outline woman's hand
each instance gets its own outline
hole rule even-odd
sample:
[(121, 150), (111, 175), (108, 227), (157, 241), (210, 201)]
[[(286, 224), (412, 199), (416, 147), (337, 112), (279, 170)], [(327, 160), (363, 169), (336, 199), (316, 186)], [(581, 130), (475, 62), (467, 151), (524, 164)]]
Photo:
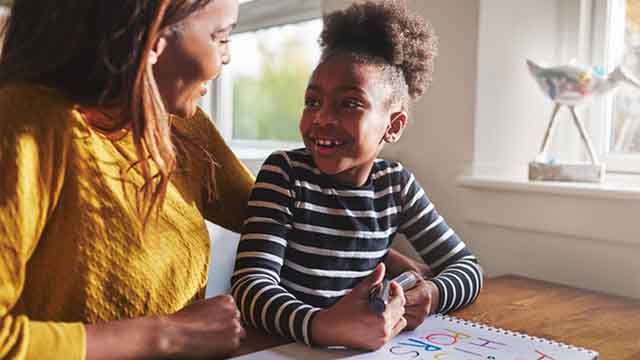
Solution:
[(100, 359), (178, 358), (182, 359), (218, 357), (228, 354), (236, 349), (245, 333), (240, 323), (239, 313), (231, 296), (224, 295), (191, 304), (175, 314), (161, 317), (144, 317), (86, 325), (87, 343), (87, 351), (86, 356), (87, 360)]
[(414, 287), (405, 293), (406, 302), (405, 307), (406, 312), (404, 316), (407, 321), (406, 330), (413, 330), (423, 322), (425, 318), (436, 311), (439, 303), (440, 296), (438, 287), (432, 281), (423, 280), (420, 276), (418, 281)]
[(404, 313), (405, 298), (401, 287), (395, 283), (390, 283), (390, 300), (383, 314), (375, 314), (369, 309), (368, 300), (369, 293), (373, 287), (381, 283), (385, 273), (385, 266), (381, 263), (376, 268), (373, 273), (363, 280), (348, 294), (331, 307), (321, 311), (315, 316), (311, 325), (312, 339), (316, 344), (327, 346), (338, 345), (361, 349), (372, 350), (378, 349), (404, 329), (406, 324)]
[(240, 322), (240, 314), (232, 297), (228, 295), (224, 295), (195, 302), (176, 313), (162, 318), (161, 322), (165, 325), (164, 338), (161, 345), (166, 347), (163, 352), (167, 353), (169, 357), (186, 358), (196, 358), (222, 356), (230, 353), (238, 347), (241, 339), (245, 336), (245, 332)]

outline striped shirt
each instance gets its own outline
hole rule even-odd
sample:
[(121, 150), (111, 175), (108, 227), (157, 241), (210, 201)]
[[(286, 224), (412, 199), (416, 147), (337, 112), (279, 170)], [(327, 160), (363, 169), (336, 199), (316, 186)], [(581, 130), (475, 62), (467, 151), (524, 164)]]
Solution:
[(273, 153), (262, 166), (248, 204), (247, 215), (238, 249), (235, 271), (232, 277), (232, 293), (246, 323), (311, 345), (310, 323), (316, 312), (333, 304), (369, 275), (384, 258), (396, 233), (403, 233), (436, 275), (432, 280), (440, 290), (440, 300), (437, 311), (443, 313), (458, 309), (474, 301), (482, 286), (482, 271), (475, 257), (437, 212), (412, 174), (396, 162), (377, 159), (374, 163), (367, 183), (356, 188), (336, 183), (331, 177), (319, 172), (306, 148), (290, 151)]

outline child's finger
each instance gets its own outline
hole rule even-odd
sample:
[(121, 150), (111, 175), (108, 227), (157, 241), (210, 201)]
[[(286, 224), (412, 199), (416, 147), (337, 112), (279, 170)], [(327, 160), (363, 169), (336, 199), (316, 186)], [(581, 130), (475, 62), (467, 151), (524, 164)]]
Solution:
[(400, 306), (404, 306), (406, 302), (406, 299), (404, 291), (401, 286), (397, 283), (393, 281), (390, 284), (390, 295), (391, 299), (390, 303), (393, 303), (394, 301), (398, 301), (401, 303)]
[(387, 316), (387, 319), (397, 319), (403, 317), (405, 310), (404, 306), (405, 302), (404, 292), (400, 286), (397, 283), (393, 282), (390, 285), (390, 293), (391, 299), (388, 304), (385, 311), (385, 315)]
[(392, 331), (391, 335), (389, 339), (391, 339), (398, 335), (407, 325), (407, 321), (404, 317), (400, 317), (400, 318), (397, 322), (392, 329)]

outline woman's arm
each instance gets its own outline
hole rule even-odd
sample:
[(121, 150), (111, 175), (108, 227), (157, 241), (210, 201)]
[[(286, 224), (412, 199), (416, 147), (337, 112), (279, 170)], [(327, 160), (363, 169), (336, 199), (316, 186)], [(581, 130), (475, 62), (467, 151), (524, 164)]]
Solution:
[(197, 302), (172, 315), (157, 317), (147, 317), (116, 321), (86, 326), (87, 342), (87, 360), (102, 359), (190, 358), (216, 357), (226, 355), (238, 347), (240, 340), (245, 334), (240, 322), (239, 314), (232, 298), (226, 294), (218, 297)]
[(204, 190), (203, 213), (204, 218), (238, 234), (241, 230), (242, 223), (246, 216), (246, 207), (255, 179), (249, 170), (235, 155), (228, 146), (221, 135), (205, 114), (199, 109), (193, 120), (199, 124), (199, 131), (206, 135), (203, 141), (207, 146), (206, 147), (216, 164), (214, 170), (215, 178), (214, 199), (208, 199), (208, 189)]

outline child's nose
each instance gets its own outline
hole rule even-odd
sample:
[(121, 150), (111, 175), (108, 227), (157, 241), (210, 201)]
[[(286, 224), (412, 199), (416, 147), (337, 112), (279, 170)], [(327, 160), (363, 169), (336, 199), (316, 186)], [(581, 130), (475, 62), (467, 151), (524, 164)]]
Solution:
[(324, 126), (337, 123), (337, 119), (334, 113), (329, 106), (323, 106), (318, 113), (314, 118), (314, 124), (322, 126)]

